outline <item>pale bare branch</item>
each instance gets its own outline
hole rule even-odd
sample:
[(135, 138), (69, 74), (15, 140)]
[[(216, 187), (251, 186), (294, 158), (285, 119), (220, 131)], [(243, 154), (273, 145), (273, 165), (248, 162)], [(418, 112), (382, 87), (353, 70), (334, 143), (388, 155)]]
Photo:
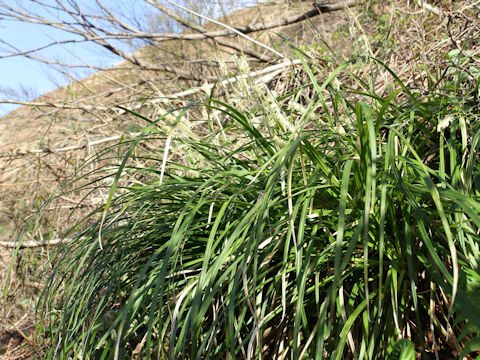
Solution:
[(28, 248), (45, 247), (66, 244), (73, 242), (75, 239), (66, 238), (64, 239), (57, 239), (38, 241), (35, 240), (29, 241), (18, 242), (0, 241), (0, 247), (7, 248), (14, 248), (12, 249), (18, 248), (23, 249)]

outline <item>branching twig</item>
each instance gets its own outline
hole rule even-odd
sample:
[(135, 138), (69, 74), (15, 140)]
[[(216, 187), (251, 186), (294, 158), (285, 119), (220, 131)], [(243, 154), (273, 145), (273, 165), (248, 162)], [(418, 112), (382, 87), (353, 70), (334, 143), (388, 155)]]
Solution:
[[(183, 25), (200, 33), (205, 34), (209, 32), (203, 27), (185, 19), (180, 16), (166, 7), (162, 5), (156, 0), (145, 0), (151, 4), (170, 17)], [(262, 54), (252, 49), (244, 48), (238, 45), (219, 38), (211, 38), (219, 45), (243, 52), (244, 54), (249, 55), (258, 59), (265, 62), (269, 62), (272, 61), (272, 58), (264, 54)]]
[(170, 0), (165, 0), (169, 3), (175, 6), (196, 16), (223, 27), (229, 30), (255, 44), (273, 53), (281, 58), (285, 57), (283, 54), (272, 48), (248, 36), (242, 32), (228, 25), (213, 19), (205, 16), (187, 8)]
[[(270, 66), (264, 69), (239, 76), (223, 80), (218, 83), (211, 84), (207, 84), (201, 87), (194, 88), (174, 94), (172, 94), (166, 97), (172, 99), (180, 98), (192, 95), (199, 92), (212, 88), (217, 85), (225, 85), (232, 84), (242, 79), (243, 79), (265, 75), (269, 73), (274, 72), (290, 65), (296, 65), (301, 63), (300, 59), (294, 59), (294, 60)], [(163, 100), (157, 99), (152, 101), (153, 103), (163, 101)]]
[[(348, 0), (340, 3), (326, 4), (316, 3), (314, 8), (302, 14), (293, 16), (276, 21), (263, 24), (249, 25), (241, 27), (233, 27), (230, 29), (210, 31), (198, 34), (170, 33), (149, 33), (138, 31), (134, 33), (115, 33), (101, 36), (89, 37), (79, 41), (93, 41), (97, 43), (108, 40), (129, 40), (138, 39), (153, 40), (160, 42), (174, 40), (198, 40), (221, 37), (227, 37), (237, 35), (241, 33), (245, 35), (255, 32), (273, 29), (279, 27), (291, 25), (311, 18), (323, 13), (335, 11), (354, 6), (358, 3), (357, 0)], [(64, 28), (59, 28), (58, 24), (54, 24), (44, 19), (44, 22), (24, 17), (23, 17), (16, 20), (30, 23), (41, 24), (53, 26), (68, 32), (73, 32)], [(58, 44), (59, 42), (56, 41), (39, 48), (27, 51), (30, 53), (38, 51)], [(68, 40), (67, 42), (75, 42), (75, 40)], [(75, 32), (76, 35), (83, 35)]]
[[(239, 76), (226, 79), (219, 82), (213, 82), (200, 87), (194, 88), (184, 91), (165, 96), (160, 99), (153, 99), (146, 103), (136, 105), (129, 108), (129, 110), (137, 110), (141, 107), (149, 103), (156, 103), (165, 101), (165, 99), (174, 99), (183, 98), (200, 92), (206, 89), (210, 89), (217, 85), (226, 85), (235, 83), (240, 79), (261, 76), (291, 65), (295, 65), (300, 63), (299, 59), (285, 62), (267, 67), (264, 69)], [(112, 108), (103, 106), (92, 106), (68, 104), (63, 104), (47, 102), (29, 102), (9, 100), (0, 100), (0, 103), (25, 105), (35, 107), (52, 107), (62, 109), (72, 109), (88, 111), (98, 110), (105, 111), (112, 110)], [(40, 153), (57, 152), (75, 150), (98, 144), (98, 142), (94, 142), (89, 145), (87, 144), (71, 147), (56, 149), (45, 149), (33, 150), (26, 152), (19, 152), (8, 154), (0, 154), (0, 158), (22, 156), (34, 153)], [(120, 136), (113, 136), (105, 139), (110, 139), (107, 141), (117, 140)]]

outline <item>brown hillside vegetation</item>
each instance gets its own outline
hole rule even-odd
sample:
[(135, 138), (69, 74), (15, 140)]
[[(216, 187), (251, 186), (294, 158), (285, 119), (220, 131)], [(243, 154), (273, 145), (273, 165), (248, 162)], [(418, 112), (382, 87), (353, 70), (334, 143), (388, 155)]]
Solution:
[[(373, 57), (380, 59), (392, 69), (408, 88), (421, 93), (429, 81), (428, 72), (442, 73), (447, 67), (446, 54), (455, 49), (467, 49), (477, 56), (480, 50), (479, 40), (471, 42), (472, 34), (480, 35), (478, 5), (469, 0), (452, 2), (440, 0), (430, 3), (397, 0), (347, 2), (352, 7), (333, 8), (289, 25), (248, 33), (252, 38), (282, 54), (282, 58), (249, 40), (236, 36), (226, 36), (218, 39), (174, 40), (164, 41), (140, 48), (133, 54), (143, 65), (138, 67), (125, 60), (112, 68), (99, 71), (90, 77), (43, 95), (0, 119), (0, 286), (7, 285), (0, 317), (0, 355), (7, 359), (32, 358), (42, 350), (42, 342), (33, 338), (34, 306), (42, 285), (37, 270), (51, 257), (50, 238), (57, 243), (69, 240), (68, 230), (84, 215), (104, 204), (108, 195), (108, 188), (92, 192), (69, 182), (75, 175), (84, 174), (82, 180), (88, 185), (90, 172), (108, 165), (107, 160), (85, 162), (120, 140), (127, 141), (135, 136), (146, 123), (138, 115), (154, 120), (171, 110), (214, 96), (236, 104), (240, 102), (230, 90), (232, 83), (244, 77), (261, 86), (265, 92), (282, 93), (307, 77), (291, 47), (297, 48), (309, 59), (316, 59), (316, 76), (325, 80), (331, 71), (352, 58)], [(316, 8), (312, 1), (267, 1), (257, 6), (241, 10), (220, 19), (222, 23), (239, 28), (274, 23), (282, 19), (294, 19)], [(365, 66), (356, 66), (352, 60), (351, 72), (359, 76), (375, 71), (377, 82), (371, 85), (380, 97), (398, 88), (386, 68), (376, 68), (365, 60)], [(185, 117), (192, 122), (186, 130), (200, 137), (206, 132), (205, 113), (195, 109)], [(447, 338), (436, 339), (445, 359), (459, 354), (459, 345)], [(201, 30), (188, 29), (184, 34), (196, 34), (226, 30), (223, 26), (207, 22)], [(428, 339), (426, 345), (433, 359), (433, 339)], [(125, 148), (118, 145), (118, 163)], [(24, 242), (22, 249), (14, 245), (19, 238)], [(357, 85), (350, 82), (344, 84), (354, 91)], [(148, 145), (164, 147), (164, 140)], [(106, 186), (112, 182), (112, 177), (105, 179)], [(18, 253), (15, 262), (11, 261), (13, 253)], [(182, 157), (181, 151), (170, 156)], [(167, 122), (163, 126), (167, 129), (171, 124)]]
[[(0, 205), (0, 234), (6, 236), (12, 228), (20, 226), (25, 215), (23, 209), (30, 210), (37, 206), (77, 167), (83, 158), (91, 156), (105, 144), (104, 140), (119, 135), (138, 124), (138, 118), (125, 113), (119, 106), (143, 112), (141, 113), (153, 119), (160, 105), (170, 108), (192, 101), (205, 93), (182, 95), (183, 90), (200, 87), (208, 83), (214, 84), (217, 80), (232, 74), (222, 74), (218, 64), (220, 58), (234, 72), (236, 65), (232, 58), (235, 52), (212, 41), (205, 40), (189, 41), (176, 40), (162, 43), (161, 47), (148, 47), (140, 49), (136, 55), (151, 64), (167, 64), (176, 70), (166, 71), (138, 69), (125, 61), (112, 68), (102, 71), (85, 80), (79, 81), (46, 94), (2, 118), (0, 122), (0, 160), (2, 201)], [(270, 31), (254, 33), (259, 42), (272, 43), (281, 52), (290, 53), (288, 46), (274, 32), (280, 33), (298, 46), (318, 42), (322, 37), (329, 41), (329, 36), (337, 36), (333, 45), (340, 53), (347, 51), (348, 14), (342, 11), (332, 12), (284, 27), (278, 27)], [(260, 23), (268, 24), (279, 19), (295, 17), (312, 10), (312, 3), (296, 2), (290, 4), (280, 2), (265, 4), (239, 11), (221, 20), (239, 27)], [(260, 54), (266, 51), (244, 39), (233, 39), (241, 48), (252, 49)], [(268, 67), (249, 55), (252, 69)], [(57, 205), (67, 207), (76, 203), (77, 199), (63, 201)], [(207, 27), (211, 31), (223, 28), (209, 23)]]

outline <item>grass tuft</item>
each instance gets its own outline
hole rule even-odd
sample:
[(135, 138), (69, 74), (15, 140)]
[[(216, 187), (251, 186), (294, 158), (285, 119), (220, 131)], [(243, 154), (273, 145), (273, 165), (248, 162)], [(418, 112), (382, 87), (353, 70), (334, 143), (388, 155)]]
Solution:
[[(119, 359), (129, 358), (210, 359), (319, 359), (324, 358), (413, 359), (416, 352), (425, 358), (438, 351), (437, 344), (447, 344), (453, 358), (478, 350), (480, 274), (479, 270), (480, 188), (478, 93), (474, 81), (450, 91), (446, 85), (425, 95), (413, 94), (396, 75), (378, 60), (371, 61), (391, 72), (399, 90), (382, 97), (366, 88), (358, 90), (346, 84), (368, 84), (350, 73), (350, 63), (339, 66), (321, 83), (315, 66), (299, 53), (308, 81), (279, 95), (242, 82), (247, 100), (238, 106), (214, 98), (191, 107), (204, 107), (208, 132), (204, 137), (175, 135), (173, 130), (189, 109), (175, 110), (171, 130), (159, 125), (163, 118), (151, 119), (139, 137), (129, 144), (110, 184), (107, 203), (72, 230), (78, 240), (64, 247), (51, 264), (53, 269), (39, 305), (40, 329), (49, 337), (48, 358)], [(162, 148), (144, 146), (151, 151), (136, 151), (140, 145), (159, 142), (168, 143)], [(112, 150), (125, 149), (125, 143)]]

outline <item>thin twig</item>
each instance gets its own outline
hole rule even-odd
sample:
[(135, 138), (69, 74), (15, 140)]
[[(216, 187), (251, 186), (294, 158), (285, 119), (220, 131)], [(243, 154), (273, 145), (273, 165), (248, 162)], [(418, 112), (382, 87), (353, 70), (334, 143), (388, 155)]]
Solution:
[[(233, 27), (229, 29), (212, 31), (198, 34), (160, 33), (146, 33), (141, 31), (137, 31), (133, 33), (112, 33), (102, 36), (86, 36), (82, 32), (64, 28), (58, 24), (50, 22), (46, 19), (41, 18), (40, 20), (26, 16), (20, 17), (13, 14), (7, 14), (17, 21), (39, 24), (49, 25), (64, 31), (76, 34), (85, 38), (73, 40), (55, 41), (49, 44), (23, 52), (19, 51), (15, 54), (7, 55), (1, 57), (7, 57), (25, 54), (33, 54), (43, 49), (63, 43), (80, 42), (84, 42), (91, 41), (104, 46), (106, 40), (136, 39), (153, 40), (160, 42), (174, 40), (200, 40), (209, 38), (224, 37), (232, 36), (241, 33), (245, 35), (251, 33), (294, 24), (311, 18), (323, 13), (331, 12), (354, 6), (358, 4), (358, 0), (348, 0), (343, 2), (323, 4), (319, 2), (315, 2), (315, 8), (308, 11), (302, 14), (293, 16), (276, 21), (263, 24), (249, 25), (241, 27)], [(135, 63), (134, 59), (126, 59), (132, 62)]]
[(17, 248), (17, 247), (21, 249), (28, 248), (45, 247), (58, 245), (63, 244), (67, 244), (72, 242), (76, 239), (66, 238), (64, 239), (57, 239), (38, 241), (35, 240), (29, 241), (18, 242), (0, 241), (0, 247), (9, 248)]
[(208, 17), (194, 11), (174, 2), (170, 0), (166, 0), (168, 3), (177, 7), (194, 15), (204, 19), (212, 23), (216, 24), (225, 28), (229, 30), (255, 44), (273, 53), (281, 58), (285, 58), (285, 55), (270, 47), (252, 38), (240, 31), (228, 25)]
[[(161, 4), (156, 0), (145, 0), (173, 19), (186, 27), (194, 30), (200, 33), (209, 33), (205, 28), (186, 19), (177, 14)], [(239, 51), (256, 58), (261, 61), (268, 62), (272, 61), (272, 58), (264, 54), (258, 52), (252, 49), (244, 48), (237, 44), (226, 41), (219, 38), (210, 38), (219, 45), (223, 46)]]
[[(60, 148), (49, 148), (28, 150), (9, 153), (0, 153), (0, 158), (7, 158), (18, 157), (35, 154), (44, 153), (56, 153), (77, 150), (87, 148), (107, 142), (118, 140), (125, 135), (116, 135), (96, 140), (80, 145), (71, 146)], [(134, 137), (140, 135), (140, 132), (130, 133)]]
[[(296, 65), (301, 63), (300, 59), (293, 59), (295, 60), (284, 62), (279, 64), (273, 65), (261, 70), (252, 72), (248, 74), (243, 74), (243, 75), (230, 78), (223, 80), (217, 83), (207, 84), (201, 87), (194, 88), (173, 94), (166, 97), (172, 99), (180, 98), (192, 95), (199, 92), (210, 89), (218, 85), (225, 85), (232, 84), (242, 79), (243, 79), (265, 75), (269, 73), (277, 71), (281, 69), (290, 65)], [(164, 101), (163, 99), (157, 99), (152, 101), (152, 103)]]
[(14, 323), (7, 318), (6, 317), (7, 322), (11, 324), (10, 325), (14, 327), (14, 328), (23, 338), (23, 339), (27, 341), (29, 345), (34, 345), (34, 344), (33, 340), (29, 337)]
[[(210, 83), (203, 86), (176, 93), (160, 98), (152, 99), (149, 103), (153, 104), (163, 102), (167, 99), (177, 99), (189, 96), (212, 88), (218, 85), (225, 85), (232, 84), (242, 79), (261, 76), (274, 72), (291, 65), (296, 65), (300, 63), (300, 59), (294, 59), (294, 60), (284, 62), (267, 67), (263, 69), (239, 76), (226, 79), (219, 82)], [(103, 143), (120, 139), (121, 135), (117, 135), (105, 138), (90, 142), (86, 144), (66, 147), (62, 148), (51, 148), (28, 150), (9, 153), (0, 153), (0, 158), (6, 158), (19, 157), (33, 154), (44, 153), (55, 153), (82, 149)], [(62, 108), (86, 110), (94, 110), (96, 107), (89, 107), (75, 106), (67, 104), (58, 104), (47, 102), (27, 102), (4, 100), (0, 100), (0, 103), (12, 103), (29, 106)], [(129, 108), (129, 110), (136, 110), (148, 103), (143, 103)], [(111, 110), (111, 108), (105, 107), (97, 107), (96, 110)], [(137, 133), (130, 134), (133, 136), (139, 135)]]

